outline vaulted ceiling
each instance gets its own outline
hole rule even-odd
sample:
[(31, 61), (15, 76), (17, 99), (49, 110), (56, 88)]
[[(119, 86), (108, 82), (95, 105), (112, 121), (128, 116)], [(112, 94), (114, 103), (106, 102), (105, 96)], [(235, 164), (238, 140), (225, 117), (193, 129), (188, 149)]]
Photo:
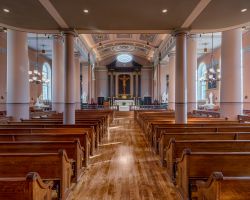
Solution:
[(161, 42), (170, 36), (166, 34), (125, 34), (127, 33), (121, 34), (81, 34), (82, 39), (86, 41), (88, 45), (94, 52), (98, 60), (101, 61), (107, 59), (113, 60), (116, 56), (122, 53), (128, 53), (136, 57), (139, 57), (143, 59), (150, 60), (152, 59), (156, 48), (159, 48)]

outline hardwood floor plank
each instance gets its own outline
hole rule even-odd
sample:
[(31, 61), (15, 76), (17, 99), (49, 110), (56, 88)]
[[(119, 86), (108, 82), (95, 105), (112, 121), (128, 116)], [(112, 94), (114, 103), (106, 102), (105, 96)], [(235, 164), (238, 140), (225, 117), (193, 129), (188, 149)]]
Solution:
[(153, 153), (148, 145), (144, 136), (138, 125), (134, 120), (133, 113), (129, 112), (126, 116), (126, 113), (122, 113), (116, 117), (112, 125), (110, 126), (109, 131), (104, 141), (100, 146), (99, 151), (91, 159), (91, 164), (82, 177), (82, 181), (76, 185), (70, 199), (81, 200), (119, 200), (139, 200), (143, 199), (148, 200), (178, 200), (180, 199), (169, 179), (166, 174), (166, 170), (160, 166), (159, 158)]

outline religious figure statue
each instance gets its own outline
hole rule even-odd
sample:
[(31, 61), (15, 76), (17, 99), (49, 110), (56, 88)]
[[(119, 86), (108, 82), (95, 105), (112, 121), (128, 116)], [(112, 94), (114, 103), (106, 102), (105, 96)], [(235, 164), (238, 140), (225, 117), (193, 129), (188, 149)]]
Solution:
[(131, 79), (128, 77), (125, 76), (127, 75), (122, 75), (124, 76), (119, 78), (122, 82), (123, 90), (123, 94), (125, 97), (126, 93), (126, 87), (127, 83), (126, 85), (127, 80)]
[(213, 102), (213, 94), (214, 93), (210, 92), (207, 99), (206, 98), (206, 103), (204, 105), (200, 106), (206, 110), (214, 109), (215, 108), (215, 104)]
[(87, 96), (85, 92), (83, 92), (82, 97), (82, 103), (87, 103)]
[(213, 104), (213, 93), (211, 91), (209, 94), (209, 103), (212, 104)]
[(162, 103), (166, 103), (167, 101), (167, 95), (165, 91), (162, 95)]

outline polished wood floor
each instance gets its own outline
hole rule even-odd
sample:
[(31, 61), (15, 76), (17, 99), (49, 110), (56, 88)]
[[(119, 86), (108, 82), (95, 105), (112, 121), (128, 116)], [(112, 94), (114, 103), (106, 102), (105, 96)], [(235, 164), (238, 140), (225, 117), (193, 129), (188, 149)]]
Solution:
[(117, 200), (122, 199), (131, 200), (148, 199), (167, 200), (171, 200), (180, 199), (175, 191), (174, 187), (170, 182), (165, 169), (160, 166), (159, 158), (151, 151), (138, 125), (134, 120), (133, 116), (133, 112), (126, 112), (120, 113), (118, 112), (114, 121), (109, 130), (109, 132), (99, 150), (94, 157), (91, 158), (91, 163), (87, 170), (83, 173), (82, 180), (74, 187), (74, 191), (71, 195), (70, 199), (81, 200), (106, 200), (111, 199)]

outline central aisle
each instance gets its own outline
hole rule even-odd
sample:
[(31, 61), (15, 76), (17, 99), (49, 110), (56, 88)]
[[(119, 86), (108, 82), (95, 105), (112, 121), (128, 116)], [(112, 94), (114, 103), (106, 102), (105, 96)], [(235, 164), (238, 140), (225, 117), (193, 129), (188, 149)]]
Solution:
[(160, 165), (159, 159), (153, 154), (148, 146), (143, 134), (138, 125), (134, 120), (133, 112), (117, 112), (114, 121), (110, 127), (109, 132), (99, 150), (91, 160), (91, 164), (85, 172), (81, 181), (74, 190), (73, 199), (78, 200), (83, 200), (87, 199), (95, 200), (110, 199), (115, 200), (124, 199), (128, 200), (141, 199), (152, 199), (167, 200), (178, 199), (174, 190), (174, 186), (169, 182), (164, 170)]

